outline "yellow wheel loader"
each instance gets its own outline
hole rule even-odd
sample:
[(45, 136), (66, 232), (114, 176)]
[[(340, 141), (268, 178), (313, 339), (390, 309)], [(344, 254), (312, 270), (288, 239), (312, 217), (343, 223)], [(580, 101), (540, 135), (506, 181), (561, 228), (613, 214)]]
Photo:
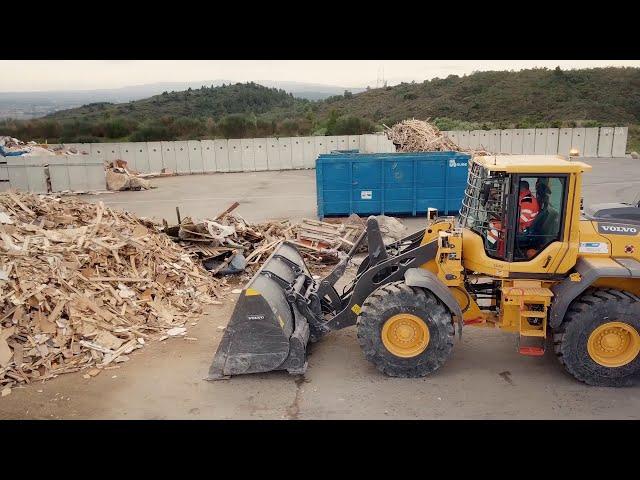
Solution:
[[(331, 331), (357, 325), (357, 337), (366, 358), (387, 375), (399, 377), (423, 377), (443, 366), (452, 351), (456, 328), (460, 336), (464, 327), (497, 328), (516, 334), (519, 354), (543, 356), (547, 338), (565, 369), (578, 380), (597, 386), (623, 386), (631, 383), (640, 370), (640, 207), (612, 203), (583, 210), (581, 198), (582, 174), (592, 169), (588, 164), (557, 156), (511, 156), (479, 156), (470, 161), (466, 194), (458, 218), (430, 215), (425, 229), (385, 247), (375, 216), (368, 219), (366, 230), (328, 276), (314, 281), (295, 246), (283, 242), (244, 288), (210, 368), (209, 379), (217, 379), (239, 374), (281, 370), (300, 375), (307, 367), (307, 346)], [(359, 266), (354, 279), (339, 292), (336, 285), (353, 255), (366, 242), (369, 254)]]

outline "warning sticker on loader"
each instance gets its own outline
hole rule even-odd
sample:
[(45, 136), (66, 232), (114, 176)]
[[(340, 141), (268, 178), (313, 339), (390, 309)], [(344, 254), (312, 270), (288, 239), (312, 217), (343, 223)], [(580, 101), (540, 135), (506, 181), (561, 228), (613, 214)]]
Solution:
[(602, 253), (606, 254), (609, 253), (609, 248), (608, 243), (604, 242), (580, 242), (579, 253)]
[(366, 200), (371, 200), (372, 198), (372, 191), (367, 191), (363, 190), (362, 192), (361, 190), (361, 199)]

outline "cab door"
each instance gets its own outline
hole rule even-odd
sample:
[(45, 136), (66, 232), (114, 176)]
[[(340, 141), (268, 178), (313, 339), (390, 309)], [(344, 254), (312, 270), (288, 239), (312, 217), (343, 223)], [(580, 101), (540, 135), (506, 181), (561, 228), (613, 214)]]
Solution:
[(506, 261), (510, 263), (509, 271), (515, 273), (554, 274), (562, 258), (567, 253), (569, 229), (567, 224), (570, 220), (566, 214), (571, 178), (569, 174), (520, 174), (512, 176), (511, 193), (507, 199), (506, 213), (509, 218), (507, 222), (509, 226), (506, 244)]
[[(571, 218), (566, 212), (574, 212), (574, 205), (567, 205), (574, 198), (568, 194), (573, 191), (575, 176), (564, 174), (535, 174), (512, 174), (505, 178), (502, 208), (498, 209), (498, 216), (481, 228), (471, 225), (463, 238), (463, 255), (466, 268), (493, 276), (508, 278), (545, 278), (559, 272), (560, 265), (566, 265), (571, 252), (569, 239)], [(526, 186), (537, 205), (535, 219), (529, 224), (522, 224), (521, 186)], [(499, 240), (494, 241), (492, 236)]]

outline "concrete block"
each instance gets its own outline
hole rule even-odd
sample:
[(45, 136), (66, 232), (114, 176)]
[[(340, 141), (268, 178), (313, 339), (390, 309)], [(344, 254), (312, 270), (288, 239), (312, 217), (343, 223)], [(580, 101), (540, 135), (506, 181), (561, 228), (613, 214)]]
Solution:
[(278, 138), (279, 153), (280, 159), (281, 169), (286, 170), (293, 169), (292, 157), (291, 144), (292, 139), (289, 137), (285, 137), (283, 138)]
[(38, 193), (47, 193), (48, 189), (47, 185), (45, 168), (52, 156), (32, 157), (4, 157), (8, 160), (6, 167), (8, 171), (9, 182), (11, 188), (27, 192)]
[(469, 148), (476, 149), (478, 149), (480, 144), (481, 131), (479, 130), (474, 130), (469, 132)]
[(512, 152), (511, 148), (512, 146), (512, 130), (507, 129), (501, 130), (500, 143), (500, 153), (508, 154)]
[(548, 128), (547, 131), (547, 138), (546, 149), (545, 154), (554, 155), (558, 153), (559, 139), (559, 128)]
[[(316, 150), (315, 137), (304, 137), (303, 142), (303, 167), (309, 169), (315, 168), (315, 162), (317, 157)], [(360, 139), (358, 139), (358, 145), (360, 145)]]
[(292, 165), (294, 169), (300, 169), (304, 168), (304, 148), (303, 144), (304, 140), (304, 137), (291, 137), (291, 143)]
[(547, 129), (535, 129), (534, 152), (534, 154), (542, 155), (546, 153), (547, 139), (547, 135), (548, 133)]
[(242, 171), (256, 171), (255, 163), (254, 142), (253, 139), (241, 139), (242, 165)]
[(174, 148), (176, 160), (176, 172), (182, 174), (190, 174), (189, 157), (189, 145), (187, 141), (175, 141), (174, 144)]
[(71, 180), (69, 176), (69, 168), (67, 164), (69, 159), (74, 158), (67, 156), (57, 156), (50, 159), (49, 164), (49, 173), (52, 192), (59, 192), (67, 190), (71, 190)]
[(522, 132), (523, 139), (523, 143), (522, 154), (535, 154), (535, 145), (536, 133), (535, 129), (523, 129)]
[(612, 149), (612, 157), (624, 157), (626, 154), (627, 141), (628, 133), (628, 127), (615, 127), (614, 131), (614, 135)]
[[(327, 153), (331, 153), (331, 151), (338, 150), (338, 137), (336, 136), (325, 136), (325, 141), (327, 144)], [(377, 138), (376, 140), (376, 152), (377, 150)]]
[(513, 129), (511, 135), (512, 135), (511, 150), (511, 154), (523, 154), (523, 148), (524, 140), (523, 135), (524, 131), (521, 129)]
[(468, 131), (461, 131), (460, 130), (458, 139), (459, 141), (458, 145), (462, 148), (469, 148), (470, 144), (470, 132)]
[(595, 127), (591, 128), (585, 128), (585, 136), (584, 149), (582, 155), (586, 157), (597, 157), (598, 144), (599, 128)]
[(213, 140), (201, 140), (201, 148), (203, 160), (203, 167), (205, 173), (212, 173), (217, 171), (216, 166), (215, 153), (215, 146)]
[(492, 153), (500, 153), (501, 149), (501, 130), (494, 129), (489, 131), (489, 151)]
[(614, 134), (614, 128), (610, 127), (601, 127), (599, 134), (598, 153), (598, 157), (611, 157), (613, 144)]
[[(379, 136), (374, 134), (367, 134), (363, 136), (364, 145), (361, 140), (361, 153), (378, 153), (378, 144)], [(324, 148), (324, 150), (318, 148), (317, 138), (316, 140), (316, 151), (317, 155), (324, 153), (328, 153), (328, 149)], [(320, 137), (318, 138), (325, 139), (329, 137)], [(322, 140), (324, 141), (326, 147), (326, 140)]]
[(280, 155), (278, 139), (276, 138), (267, 138), (267, 156), (268, 170), (281, 170), (282, 166), (280, 160)]
[(586, 129), (584, 128), (572, 128), (572, 134), (571, 149), (577, 149), (582, 157), (584, 154), (585, 139)]
[(261, 171), (268, 170), (267, 144), (268, 138), (256, 138), (253, 145), (255, 164), (255, 171)]
[(103, 143), (105, 144), (100, 144), (104, 150), (104, 161), (112, 162), (116, 160), (121, 159), (120, 147), (120, 143)]
[[(357, 149), (360, 150), (360, 147), (361, 135), (352, 135), (348, 136), (348, 149), (351, 150)], [(308, 138), (309, 137), (304, 137), (303, 139), (305, 143), (305, 145)]]
[(478, 133), (477, 148), (482, 150), (491, 151), (490, 147), (491, 145), (491, 136), (490, 131), (486, 130), (479, 130)]
[(228, 140), (224, 139), (215, 139), (214, 142), (215, 155), (216, 169), (219, 172), (229, 172), (230, 168), (228, 146)]
[(572, 138), (572, 128), (561, 128), (559, 132), (558, 149), (558, 154), (568, 158), (571, 146)]
[(134, 145), (136, 171), (143, 173), (149, 173), (151, 172), (146, 142), (136, 142)]
[(163, 167), (169, 171), (173, 172), (177, 172), (177, 162), (174, 142), (166, 142), (161, 142), (162, 152), (162, 163)]
[(149, 167), (150, 172), (161, 172), (163, 167), (163, 161), (162, 142), (147, 142), (147, 151), (148, 155)]
[(118, 146), (120, 146), (120, 159), (126, 161), (129, 168), (133, 170), (138, 171), (136, 163), (135, 146), (137, 144), (130, 142), (128, 143), (122, 143)]
[(242, 158), (242, 147), (240, 139), (228, 139), (229, 165), (229, 171), (234, 172), (239, 172), (243, 171)]
[(90, 155), (96, 158), (103, 160), (103, 161), (107, 159), (107, 152), (110, 144), (102, 143), (91, 143), (90, 146)]
[(188, 147), (189, 167), (190, 173), (194, 174), (203, 173), (204, 171), (204, 159), (203, 159), (201, 143), (199, 140), (189, 140), (188, 143)]

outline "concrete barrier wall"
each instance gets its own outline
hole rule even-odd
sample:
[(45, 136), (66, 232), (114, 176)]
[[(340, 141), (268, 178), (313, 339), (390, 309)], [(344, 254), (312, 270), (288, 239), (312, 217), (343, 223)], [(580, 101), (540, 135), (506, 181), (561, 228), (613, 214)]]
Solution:
[[(300, 169), (314, 168), (317, 155), (335, 150), (357, 149), (363, 153), (395, 152), (395, 146), (383, 133), (351, 136), (325, 136), (208, 140), (82, 144), (63, 144), (67, 147), (73, 147), (86, 154), (80, 156), (6, 157), (0, 158), (0, 191), (14, 188), (41, 193), (47, 192), (46, 172), (44, 165), (48, 165), (52, 191), (106, 190), (103, 162), (119, 159), (127, 161), (130, 168), (143, 173), (156, 173), (164, 169), (182, 174)], [(555, 154), (568, 155), (570, 148), (578, 148), (583, 157), (620, 157), (626, 154), (628, 127), (602, 127), (598, 128), (563, 128), (451, 131), (442, 132), (462, 147), (488, 150), (493, 153), (516, 154)]]
[(36, 193), (41, 193), (69, 191), (95, 191), (106, 190), (106, 181), (104, 165), (104, 160), (100, 156), (88, 155), (75, 155), (73, 156), (29, 156), (7, 157), (7, 162), (5, 167), (9, 182), (4, 182), (0, 187), (0, 191), (8, 189), (14, 189)]
[(461, 147), (466, 148), (484, 149), (492, 153), (501, 154), (558, 154), (567, 156), (572, 148), (578, 148), (581, 156), (590, 157), (622, 157), (626, 154), (628, 127), (602, 127), (600, 128), (559, 128), (487, 130), (461, 131), (443, 131), (443, 134), (450, 138)]
[(118, 159), (126, 160), (130, 168), (143, 173), (156, 173), (164, 169), (183, 174), (298, 169), (315, 168), (315, 160), (319, 154), (337, 150), (347, 150), (356, 149), (363, 153), (383, 153), (396, 151), (393, 143), (380, 133), (367, 135), (337, 136), (284, 137), (276, 138), (229, 139), (157, 142), (102, 143), (94, 144), (64, 144), (65, 147), (74, 147), (95, 157), (107, 161)]

